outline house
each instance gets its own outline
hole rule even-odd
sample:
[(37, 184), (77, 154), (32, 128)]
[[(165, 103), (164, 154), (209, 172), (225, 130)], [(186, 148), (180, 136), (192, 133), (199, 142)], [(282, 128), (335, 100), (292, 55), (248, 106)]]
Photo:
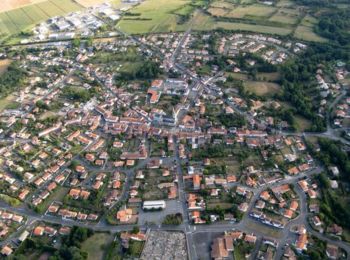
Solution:
[(3, 247), (1, 251), (1, 254), (7, 256), (11, 255), (13, 251), (8, 245), (7, 245)]
[(295, 212), (297, 210), (298, 206), (298, 202), (294, 200), (293, 200), (290, 205), (290, 210), (294, 211)]
[(334, 224), (330, 225), (327, 229), (327, 232), (332, 234), (341, 236), (343, 232), (343, 231), (342, 227), (337, 225), (338, 224)]
[(119, 221), (123, 223), (125, 223), (131, 220), (132, 216), (132, 209), (128, 208), (123, 208), (125, 209), (120, 210), (117, 212), (117, 216), (116, 216)]
[(35, 236), (42, 236), (44, 234), (45, 228), (41, 226), (38, 226), (34, 229), (33, 234)]
[(326, 254), (329, 259), (337, 259), (338, 257), (338, 247), (334, 245), (328, 244), (327, 245), (326, 250)]
[(303, 250), (307, 250), (307, 245), (308, 241), (307, 239), (307, 235), (306, 233), (304, 234), (300, 234), (295, 243), (295, 247), (298, 252), (302, 252)]
[(229, 256), (229, 252), (227, 249), (227, 245), (229, 245), (231, 249), (232, 246), (233, 248), (233, 244), (231, 247), (228, 243), (225, 243), (225, 239), (223, 238), (217, 238), (215, 239), (214, 239), (211, 250), (211, 258), (216, 260), (220, 260), (228, 257)]
[(256, 243), (257, 237), (252, 234), (251, 235), (247, 234), (246, 233), (244, 240), (246, 242), (254, 244)]
[(201, 178), (198, 174), (194, 174), (196, 175), (193, 175), (193, 189), (195, 190), (199, 190), (200, 188)]

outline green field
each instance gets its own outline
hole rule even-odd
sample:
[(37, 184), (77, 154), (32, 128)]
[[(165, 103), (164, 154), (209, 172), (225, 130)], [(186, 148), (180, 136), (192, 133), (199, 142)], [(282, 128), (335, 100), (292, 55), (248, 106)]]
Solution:
[(51, 17), (65, 14), (71, 12), (76, 11), (82, 8), (77, 4), (71, 0), (49, 0), (35, 4), (29, 5), (24, 7), (0, 13), (0, 34), (5, 35), (9, 35), (18, 33), (29, 29), (33, 26)]
[(260, 5), (256, 4), (257, 5), (239, 6), (231, 11), (228, 15), (228, 17), (237, 18), (243, 18), (246, 16), (266, 17), (267, 17), (273, 14), (276, 10), (276, 8), (264, 5)]
[(297, 27), (294, 34), (294, 37), (299, 39), (307, 41), (322, 42), (326, 42), (327, 40), (321, 37), (314, 32), (312, 27), (310, 27), (301, 25)]
[(82, 250), (88, 253), (88, 255), (87, 259), (90, 260), (100, 260), (104, 259), (105, 250), (102, 248), (107, 248), (108, 244), (112, 242), (113, 238), (110, 234), (104, 233), (96, 233), (85, 241), (82, 245)]
[(215, 28), (220, 28), (228, 30), (238, 30), (254, 32), (260, 33), (273, 34), (280, 35), (282, 36), (290, 34), (293, 30), (289, 28), (278, 27), (259, 25), (249, 24), (245, 23), (223, 22), (217, 22), (214, 27)]
[(176, 30), (176, 28), (179, 16), (175, 13), (180, 12), (181, 16), (187, 11), (191, 11), (184, 6), (191, 2), (188, 0), (149, 0), (145, 1), (130, 11), (135, 15), (129, 16), (124, 16), (117, 26), (123, 31), (129, 33), (135, 33), (133, 34), (152, 32), (165, 32), (172, 31)]
[(272, 95), (277, 93), (281, 91), (281, 89), (279, 85), (275, 83), (266, 82), (252, 81), (245, 81), (244, 84), (245, 90), (246, 90), (260, 96)]

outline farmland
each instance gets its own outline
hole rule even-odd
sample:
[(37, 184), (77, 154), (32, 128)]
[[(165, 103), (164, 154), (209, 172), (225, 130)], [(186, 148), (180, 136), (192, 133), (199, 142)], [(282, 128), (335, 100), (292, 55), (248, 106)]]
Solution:
[(0, 12), (8, 11), (14, 9), (22, 7), (28, 5), (38, 3), (43, 1), (45, 0), (15, 0), (7, 1), (5, 0), (0, 2)]
[(49, 0), (38, 3), (29, 5), (23, 7), (0, 13), (0, 33), (2, 36), (14, 34), (19, 32), (28, 30), (32, 26), (38, 23), (51, 17), (64, 14), (81, 9), (79, 5), (75, 3), (71, 0)]
[(183, 9), (190, 1), (186, 0), (149, 0), (142, 3), (131, 11), (131, 16), (126, 15), (118, 24), (118, 26), (120, 29), (129, 33), (161, 32), (172, 31), (176, 29), (178, 18), (176, 11), (182, 10), (183, 13), (187, 9)]

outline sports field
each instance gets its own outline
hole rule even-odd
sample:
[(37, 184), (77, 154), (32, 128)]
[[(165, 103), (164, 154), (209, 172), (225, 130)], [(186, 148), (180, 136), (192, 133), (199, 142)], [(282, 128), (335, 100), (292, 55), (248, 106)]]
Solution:
[(31, 4), (23, 7), (0, 13), (0, 34), (4, 36), (5, 35), (15, 34), (28, 29), (40, 22), (48, 19), (54, 16), (61, 15), (81, 9), (81, 6), (71, 0), (47, 0), (35, 4)]

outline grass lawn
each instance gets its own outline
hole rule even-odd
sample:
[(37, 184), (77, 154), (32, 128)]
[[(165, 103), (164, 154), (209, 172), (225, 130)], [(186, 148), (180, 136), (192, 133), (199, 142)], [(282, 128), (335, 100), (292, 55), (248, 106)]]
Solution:
[(257, 230), (263, 234), (265, 236), (271, 237), (277, 239), (281, 238), (283, 236), (282, 231), (277, 229), (257, 222), (249, 218), (248, 219), (247, 224), (246, 224), (250, 229)]
[(44, 213), (52, 202), (55, 201), (62, 201), (65, 195), (68, 193), (69, 189), (70, 188), (59, 186), (58, 186), (54, 192), (38, 206), (38, 209), (40, 213)]
[(95, 260), (104, 259), (105, 249), (103, 248), (107, 248), (107, 245), (112, 242), (113, 238), (113, 236), (109, 234), (105, 233), (95, 233), (95, 234), (82, 243), (82, 250), (88, 253), (88, 255), (87, 259), (90, 260)]
[(295, 117), (295, 121), (296, 127), (298, 132), (302, 132), (310, 128), (311, 126), (311, 122), (303, 117), (299, 116), (297, 116)]
[(280, 79), (280, 74), (278, 72), (274, 72), (272, 73), (259, 73), (257, 74), (257, 78), (262, 81), (276, 81)]
[(2, 200), (11, 206), (14, 206), (15, 207), (20, 205), (21, 203), (18, 199), (11, 197), (5, 194), (0, 194), (0, 200)]
[(248, 80), (248, 75), (243, 73), (235, 73), (230, 72), (226, 73), (226, 76), (230, 76), (235, 79), (238, 80)]
[(244, 260), (246, 259), (242, 252), (241, 251), (240, 247), (238, 246), (237, 245), (234, 249), (234, 254), (233, 252), (234, 258), (236, 260)]
[(244, 84), (245, 90), (257, 94), (255, 95), (263, 96), (272, 95), (277, 93), (281, 90), (279, 85), (275, 83), (259, 81), (245, 81)]
[(210, 200), (207, 204), (207, 208), (210, 209), (214, 209), (218, 206), (222, 209), (228, 209), (232, 208), (233, 204), (232, 206), (232, 203), (228, 203), (222, 202), (221, 203), (215, 202), (210, 202)]

